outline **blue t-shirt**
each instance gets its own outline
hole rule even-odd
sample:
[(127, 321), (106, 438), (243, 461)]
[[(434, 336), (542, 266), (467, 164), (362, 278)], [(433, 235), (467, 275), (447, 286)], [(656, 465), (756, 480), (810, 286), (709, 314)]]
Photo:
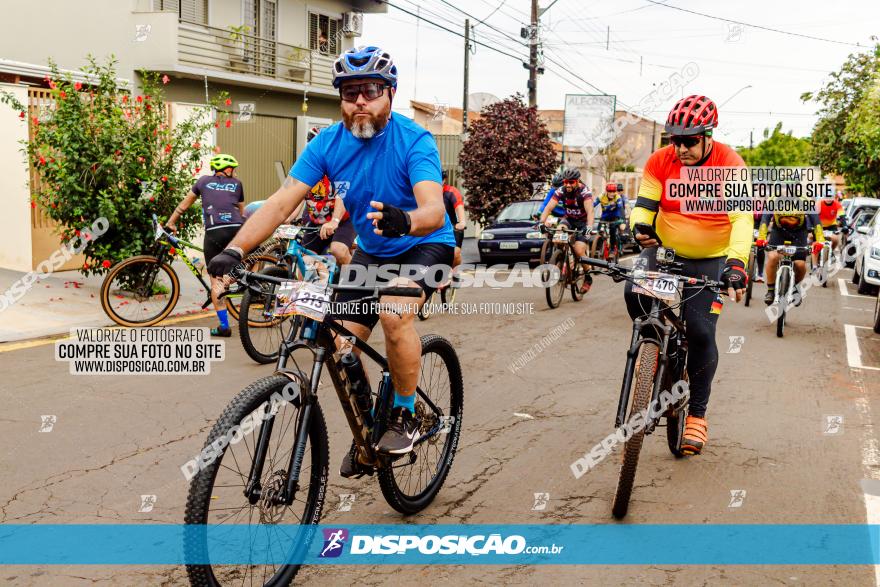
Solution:
[(434, 139), (429, 132), (402, 115), (392, 113), (390, 121), (382, 131), (370, 139), (358, 139), (340, 122), (323, 130), (310, 142), (290, 171), (290, 176), (310, 186), (315, 184), (326, 174), (333, 182), (337, 195), (342, 199), (358, 235), (359, 247), (369, 254), (384, 257), (398, 255), (420, 244), (437, 243), (455, 247), (453, 228), (448, 218), (444, 216), (445, 223), (443, 227), (425, 236), (405, 236), (398, 238), (387, 238), (374, 233), (372, 222), (366, 215), (376, 210), (369, 205), (371, 200), (387, 203), (407, 211), (418, 208), (412, 187), (420, 181), (433, 181), (442, 185), (439, 155)]
[[(549, 202), (553, 197), (556, 191), (556, 188), (552, 188), (548, 191), (539, 211), (541, 215)], [(550, 213), (554, 216), (561, 217), (565, 215), (565, 208), (560, 198), (554, 210)]]

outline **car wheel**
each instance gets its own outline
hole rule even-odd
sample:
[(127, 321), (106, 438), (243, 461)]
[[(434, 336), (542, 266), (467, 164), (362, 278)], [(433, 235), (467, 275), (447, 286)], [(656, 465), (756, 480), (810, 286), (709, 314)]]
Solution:
[(857, 293), (861, 295), (870, 295), (875, 294), (875, 287), (867, 282), (865, 275), (864, 268), (863, 266), (863, 271), (859, 275), (859, 279), (858, 284)]
[(854, 284), (858, 284), (859, 282), (859, 278), (858, 265), (854, 263), (853, 266), (853, 275), (851, 279), (852, 283)]

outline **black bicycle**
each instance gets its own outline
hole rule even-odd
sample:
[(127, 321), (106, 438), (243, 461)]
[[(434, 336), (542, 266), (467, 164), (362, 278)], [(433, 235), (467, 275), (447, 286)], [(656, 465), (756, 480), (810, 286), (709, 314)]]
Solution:
[[(375, 448), (386, 428), (393, 398), (391, 378), (386, 358), (327, 314), (332, 290), (369, 293), (362, 301), (378, 300), (382, 296), (421, 296), (421, 288), (348, 286), (332, 285), (332, 278), (326, 283), (294, 282), (282, 278), (242, 271), (237, 276), (238, 282), (263, 296), (276, 295), (285, 300), (279, 313), (292, 312), (303, 318), (300, 329), (289, 332), (280, 345), (276, 373), (250, 384), (229, 403), (207, 438), (206, 449), (216, 442), (214, 457), (191, 480), (184, 523), (213, 529), (222, 524), (266, 524), (274, 553), (288, 553), (287, 563), (239, 565), (191, 564), (186, 567), (192, 585), (257, 584), (289, 585), (299, 568), (294, 555), (308, 543), (308, 529), (319, 522), (328, 485), (329, 453), (327, 429), (317, 394), (323, 370), (327, 369), (354, 439), (349, 456), (357, 460), (361, 474), (376, 475), (384, 497), (390, 506), (404, 514), (418, 513), (433, 501), (450, 471), (461, 431), (463, 408), (463, 385), (461, 367), (452, 344), (433, 334), (421, 337), (421, 369), (414, 414), (419, 422), (419, 436), (411, 453), (399, 456), (381, 454)], [(210, 560), (207, 541), (195, 536), (185, 544), (190, 560)], [(314, 360), (308, 375), (296, 366), (287, 368), (294, 351), (307, 350)], [(377, 390), (373, 392), (360, 357), (369, 357), (381, 371)], [(299, 531), (291, 534), (288, 524), (298, 525)], [(333, 335), (342, 337), (339, 351)], [(250, 547), (246, 542), (240, 546), (246, 553)]]
[[(664, 417), (669, 450), (677, 457), (683, 456), (681, 445), (688, 408), (689, 395), (685, 386), (677, 400), (664, 407), (660, 392), (671, 392), (678, 382), (688, 382), (686, 369), (688, 348), (683, 308), (688, 299), (706, 288), (719, 292), (723, 283), (715, 280), (681, 276), (682, 264), (675, 261), (674, 249), (657, 247), (657, 271), (632, 269), (598, 259), (584, 258), (580, 260), (597, 268), (590, 272), (608, 274), (617, 282), (625, 280), (633, 283), (635, 292), (650, 297), (651, 305), (649, 310), (634, 320), (631, 343), (627, 356), (614, 428), (626, 425), (632, 432), (625, 444), (622, 463), (612, 509), (613, 516), (621, 520), (627, 513), (644, 436), (651, 434)], [(687, 298), (682, 297), (685, 286), (688, 290), (699, 289)]]
[[(577, 256), (574, 250), (574, 243), (577, 236), (582, 234), (589, 229), (571, 229), (562, 223), (550, 228), (541, 225), (541, 231), (551, 234), (552, 238), (548, 239), (552, 247), (549, 258), (546, 264), (552, 267), (543, 269), (542, 280), (545, 284), (546, 301), (551, 309), (555, 309), (561, 304), (566, 288), (570, 289), (572, 301), (581, 301), (584, 295), (582, 289), (587, 273), (577, 260)], [(551, 275), (551, 271), (557, 274)]]

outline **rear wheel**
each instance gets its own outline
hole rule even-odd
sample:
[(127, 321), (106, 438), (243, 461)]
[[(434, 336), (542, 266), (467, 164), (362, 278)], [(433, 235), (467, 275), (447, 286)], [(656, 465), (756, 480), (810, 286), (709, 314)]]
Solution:
[[(390, 506), (404, 514), (413, 514), (422, 510), (432, 502), (441, 488), (449, 472), (455, 456), (462, 424), (463, 406), (463, 382), (460, 362), (451, 344), (440, 336), (428, 335), (421, 338), (422, 351), (420, 376), (415, 406), (415, 415), (420, 421), (420, 439), (431, 432), (428, 437), (415, 445), (412, 452), (386, 464), (378, 473), (378, 479), (383, 495)], [(426, 398), (437, 407), (437, 411), (431, 408)]]
[(180, 294), (179, 280), (171, 265), (152, 255), (142, 255), (127, 259), (114, 266), (103, 280), (100, 293), (101, 305), (106, 314), (117, 324), (128, 327), (141, 327), (152, 326), (165, 318), (173, 311)]
[[(630, 392), (630, 406), (627, 416), (627, 422), (631, 421), (636, 413), (644, 413), (648, 407), (653, 389), (659, 355), (659, 347), (654, 342), (645, 342), (640, 349), (633, 379), (633, 386)], [(622, 519), (626, 515), (632, 491), (641, 448), (645, 434), (645, 428), (641, 425), (641, 430), (632, 434), (625, 444), (622, 464), (620, 469), (618, 483), (612, 508), (612, 513), (615, 518)]]
[[(561, 304), (569, 277), (568, 269), (566, 260), (567, 252), (565, 249), (555, 248), (550, 258), (549, 264), (556, 267), (558, 271), (558, 280), (555, 284), (547, 286), (545, 289), (546, 298), (548, 305), (551, 309), (557, 308)], [(549, 281), (549, 277), (545, 282)]]

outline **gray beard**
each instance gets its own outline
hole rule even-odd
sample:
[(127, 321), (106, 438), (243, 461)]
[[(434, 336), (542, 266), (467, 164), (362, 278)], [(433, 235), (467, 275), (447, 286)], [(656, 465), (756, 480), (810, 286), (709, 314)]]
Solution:
[(353, 123), (350, 130), (355, 137), (361, 139), (371, 139), (378, 132), (370, 120), (365, 122), (357, 123)]

